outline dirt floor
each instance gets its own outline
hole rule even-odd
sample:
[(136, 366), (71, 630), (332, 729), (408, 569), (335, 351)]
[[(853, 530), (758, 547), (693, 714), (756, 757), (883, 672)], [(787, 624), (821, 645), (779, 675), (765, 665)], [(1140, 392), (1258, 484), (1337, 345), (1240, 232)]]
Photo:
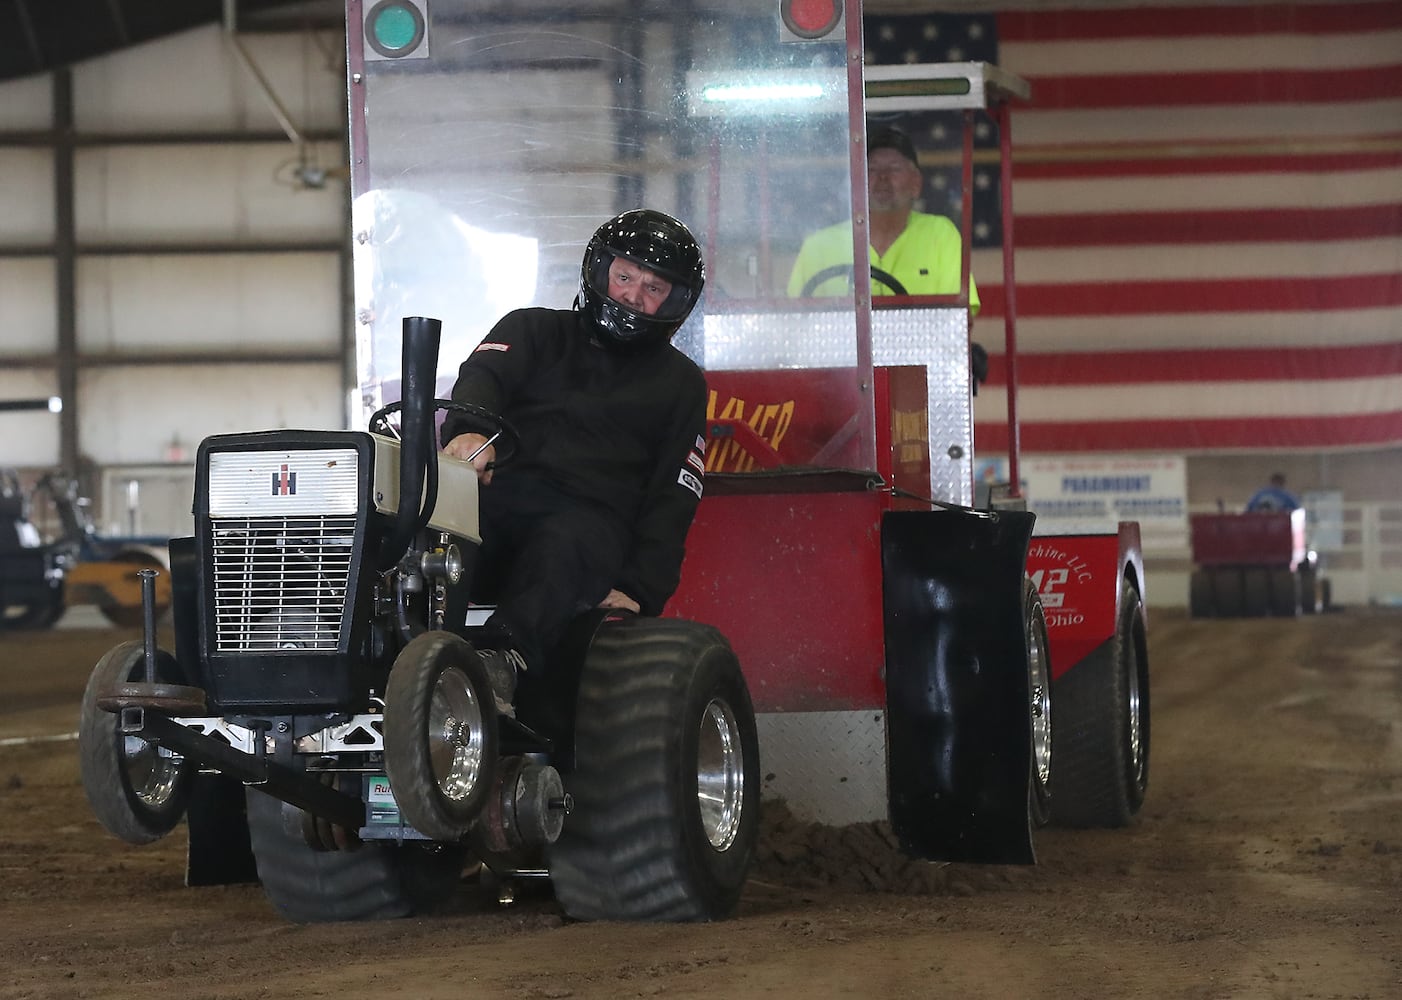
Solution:
[(1347, 611), (1296, 621), (1191, 622), (1170, 612), (1150, 612), (1153, 748), (1148, 800), (1136, 823), (1124, 830), (1039, 832), (1037, 867), (1009, 868), (913, 863), (898, 855), (878, 825), (839, 830), (798, 828), (778, 809), (768, 810), (761, 858), (733, 921), (696, 927), (566, 923), (549, 898), (534, 897), (502, 909), (470, 880), (444, 915), (372, 924), (297, 926), (278, 918), (257, 887), (184, 888), (182, 831), (151, 847), (129, 848), (104, 833), (88, 810), (77, 776), (76, 720), (87, 671), (106, 647), (137, 633), (65, 622), (55, 632), (0, 637), (0, 999), (149, 997), (210, 998), (389, 996), (420, 998), (828, 997), (1013, 998), (1402, 998), (1402, 613)]

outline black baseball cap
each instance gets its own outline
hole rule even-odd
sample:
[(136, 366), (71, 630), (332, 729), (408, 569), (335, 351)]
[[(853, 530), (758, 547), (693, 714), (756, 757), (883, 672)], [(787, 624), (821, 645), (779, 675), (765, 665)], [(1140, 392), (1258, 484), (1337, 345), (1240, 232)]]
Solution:
[(889, 148), (898, 152), (918, 167), (919, 165), (918, 155), (911, 139), (905, 132), (894, 126), (882, 125), (868, 132), (867, 147), (867, 156), (878, 149)]

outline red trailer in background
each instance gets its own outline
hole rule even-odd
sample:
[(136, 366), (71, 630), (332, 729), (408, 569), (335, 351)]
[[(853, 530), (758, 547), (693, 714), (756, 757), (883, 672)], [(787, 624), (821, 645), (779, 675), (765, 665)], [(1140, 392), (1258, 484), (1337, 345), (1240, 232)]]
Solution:
[(1190, 612), (1194, 618), (1291, 617), (1329, 608), (1329, 582), (1319, 576), (1317, 557), (1306, 545), (1306, 510), (1195, 514), (1190, 517), (1190, 540), (1194, 568), (1190, 581)]

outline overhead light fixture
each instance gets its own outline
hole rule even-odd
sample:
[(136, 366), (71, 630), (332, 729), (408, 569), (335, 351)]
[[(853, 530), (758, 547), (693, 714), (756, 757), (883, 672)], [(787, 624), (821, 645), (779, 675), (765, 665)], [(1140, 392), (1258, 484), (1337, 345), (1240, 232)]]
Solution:
[(0, 400), (0, 411), (30, 411), (47, 410), (52, 413), (60, 413), (62, 409), (62, 399), (58, 396), (29, 399)]
[(716, 72), (693, 71), (686, 76), (690, 113), (699, 116), (764, 116), (780, 114), (811, 114), (843, 111), (847, 108), (846, 75), (840, 67), (823, 66), (799, 69)]
[(718, 84), (702, 89), (701, 100), (712, 102), (764, 102), (802, 100), (807, 101), (821, 98), (824, 92), (821, 85), (814, 83), (776, 83), (772, 84)]

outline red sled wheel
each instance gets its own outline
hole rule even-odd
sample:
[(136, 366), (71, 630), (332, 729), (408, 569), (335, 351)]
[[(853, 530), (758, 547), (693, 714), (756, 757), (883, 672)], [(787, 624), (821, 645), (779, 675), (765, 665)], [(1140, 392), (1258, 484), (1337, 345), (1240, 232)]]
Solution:
[(1056, 712), (1053, 755), (1057, 765), (1052, 775), (1052, 817), (1059, 825), (1077, 827), (1119, 827), (1127, 825), (1142, 806), (1148, 782), (1150, 738), (1150, 707), (1147, 647), (1142, 602), (1135, 588), (1127, 581), (1122, 583), (1115, 636), (1059, 679), (1052, 694)]

